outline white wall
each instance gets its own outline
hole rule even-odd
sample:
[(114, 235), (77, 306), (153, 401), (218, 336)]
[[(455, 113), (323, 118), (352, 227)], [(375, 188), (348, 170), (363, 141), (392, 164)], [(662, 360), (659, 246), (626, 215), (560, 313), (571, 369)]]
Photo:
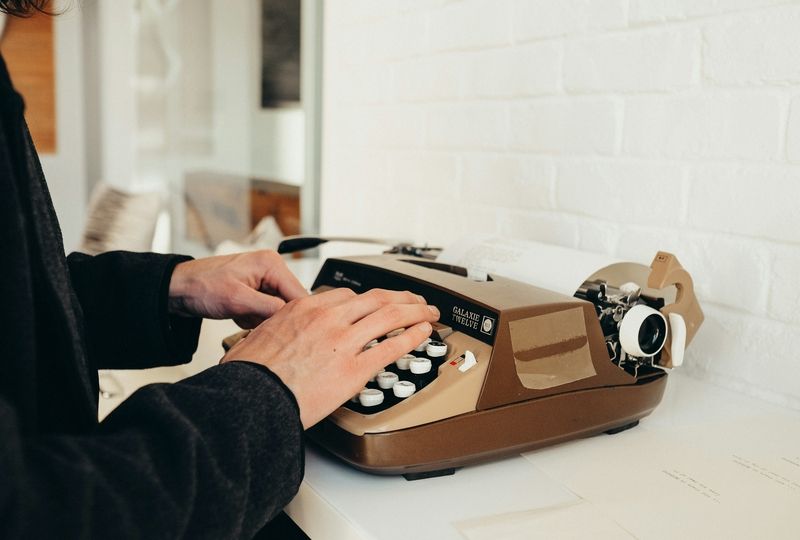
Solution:
[(82, 28), (80, 11), (73, 9), (54, 19), (56, 83), (56, 103), (57, 151), (53, 154), (42, 154), (40, 159), (62, 230), (65, 248), (69, 252), (77, 247), (83, 229), (84, 215), (86, 208), (86, 167), (84, 149), (83, 85)]
[(691, 349), (686, 370), (702, 378), (800, 408), (800, 364), (794, 354), (800, 339), (800, 102), (800, 3), (775, 0), (426, 0), (332, 0), (326, 3), (325, 44), (322, 228), (325, 233), (402, 237), (443, 245), (468, 232), (485, 231), (565, 245), (649, 263), (658, 248), (674, 252), (694, 276), (707, 319)]

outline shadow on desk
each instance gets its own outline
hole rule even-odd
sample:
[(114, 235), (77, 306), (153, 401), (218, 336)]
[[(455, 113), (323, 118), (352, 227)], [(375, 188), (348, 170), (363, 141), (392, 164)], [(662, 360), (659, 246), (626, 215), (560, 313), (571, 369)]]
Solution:
[(260, 531), (256, 535), (252, 540), (273, 540), (277, 539), (284, 540), (311, 540), (308, 536), (290, 519), (286, 513), (282, 512), (270, 522)]

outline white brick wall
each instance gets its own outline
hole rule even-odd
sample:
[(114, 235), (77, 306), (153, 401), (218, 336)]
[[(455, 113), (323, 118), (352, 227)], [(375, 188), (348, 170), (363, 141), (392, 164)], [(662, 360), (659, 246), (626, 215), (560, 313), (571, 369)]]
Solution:
[(693, 275), (708, 318), (690, 353), (686, 371), (728, 386), (800, 409), (800, 363), (794, 357), (800, 333), (800, 0), (327, 0), (325, 36), (325, 99), (322, 222), (324, 232), (408, 238), (443, 245), (466, 233), (484, 231), (572, 246), (648, 263), (658, 248), (675, 252)]

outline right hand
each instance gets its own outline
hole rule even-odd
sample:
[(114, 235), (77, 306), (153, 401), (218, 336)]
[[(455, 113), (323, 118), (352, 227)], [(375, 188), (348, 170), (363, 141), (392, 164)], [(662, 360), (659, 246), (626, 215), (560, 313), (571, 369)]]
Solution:
[[(439, 318), (437, 307), (427, 305), (425, 299), (412, 293), (374, 289), (360, 295), (347, 288), (339, 288), (311, 296), (291, 301), (229, 350), (221, 361), (248, 361), (264, 365), (274, 372), (294, 394), (299, 406), (303, 428), (311, 427), (360, 391), (371, 377), (388, 365), (423, 342), (432, 332), (431, 323)], [(365, 351), (364, 346), (369, 342), (397, 328), (406, 328), (405, 332)]]

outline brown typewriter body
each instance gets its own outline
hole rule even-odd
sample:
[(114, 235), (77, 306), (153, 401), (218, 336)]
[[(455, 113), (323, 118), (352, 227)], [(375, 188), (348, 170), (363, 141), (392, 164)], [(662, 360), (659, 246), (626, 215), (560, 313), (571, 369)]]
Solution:
[[(337, 287), (349, 287), (359, 294), (374, 288), (411, 291), (421, 295), (442, 312), (432, 337), (447, 344), (447, 354), (434, 369), (435, 378), (408, 398), (391, 400), (378, 408), (366, 407), (352, 399), (307, 432), (311, 440), (357, 469), (377, 474), (402, 474), (411, 479), (452, 473), (455, 468), (595, 434), (617, 432), (634, 426), (656, 408), (664, 393), (668, 372), (673, 365), (670, 333), (662, 351), (631, 368), (620, 348), (613, 348), (601, 314), (613, 311), (586, 292), (599, 282), (613, 288), (632, 281), (642, 285), (642, 297), (665, 317), (679, 315), (685, 323), (685, 345), (691, 341), (704, 318), (694, 294), (691, 278), (673, 255), (659, 251), (650, 267), (633, 263), (621, 263), (597, 270), (572, 297), (499, 276), (487, 276), (479, 282), (469, 277), (464, 269), (405, 254), (386, 254), (326, 260), (312, 288), (313, 293)], [(386, 367), (406, 379), (407, 373), (394, 364)], [(477, 362), (465, 370), (467, 351)], [(225, 340), (229, 347), (240, 335)]]
[[(406, 290), (422, 295), (442, 311), (433, 335), (448, 344), (448, 352), (433, 381), (420, 391), (377, 413), (346, 404), (308, 432), (313, 441), (357, 469), (379, 474), (416, 474), (452, 470), (458, 467), (602, 432), (614, 432), (634, 425), (658, 406), (665, 388), (670, 361), (667, 349), (657, 365), (631, 373), (613, 363), (598, 318), (598, 311), (593, 303), (497, 276), (477, 282), (450, 267), (414, 257), (388, 254), (327, 260), (311, 289), (316, 292), (335, 287), (348, 287), (359, 293), (375, 288)], [(661, 311), (681, 311), (688, 324), (687, 344), (704, 318), (692, 291), (691, 280), (673, 256), (659, 251), (650, 268), (640, 265), (610, 271), (613, 280), (644, 279), (652, 295), (673, 298)], [(473, 353), (478, 363), (466, 371), (460, 370), (466, 350)]]

